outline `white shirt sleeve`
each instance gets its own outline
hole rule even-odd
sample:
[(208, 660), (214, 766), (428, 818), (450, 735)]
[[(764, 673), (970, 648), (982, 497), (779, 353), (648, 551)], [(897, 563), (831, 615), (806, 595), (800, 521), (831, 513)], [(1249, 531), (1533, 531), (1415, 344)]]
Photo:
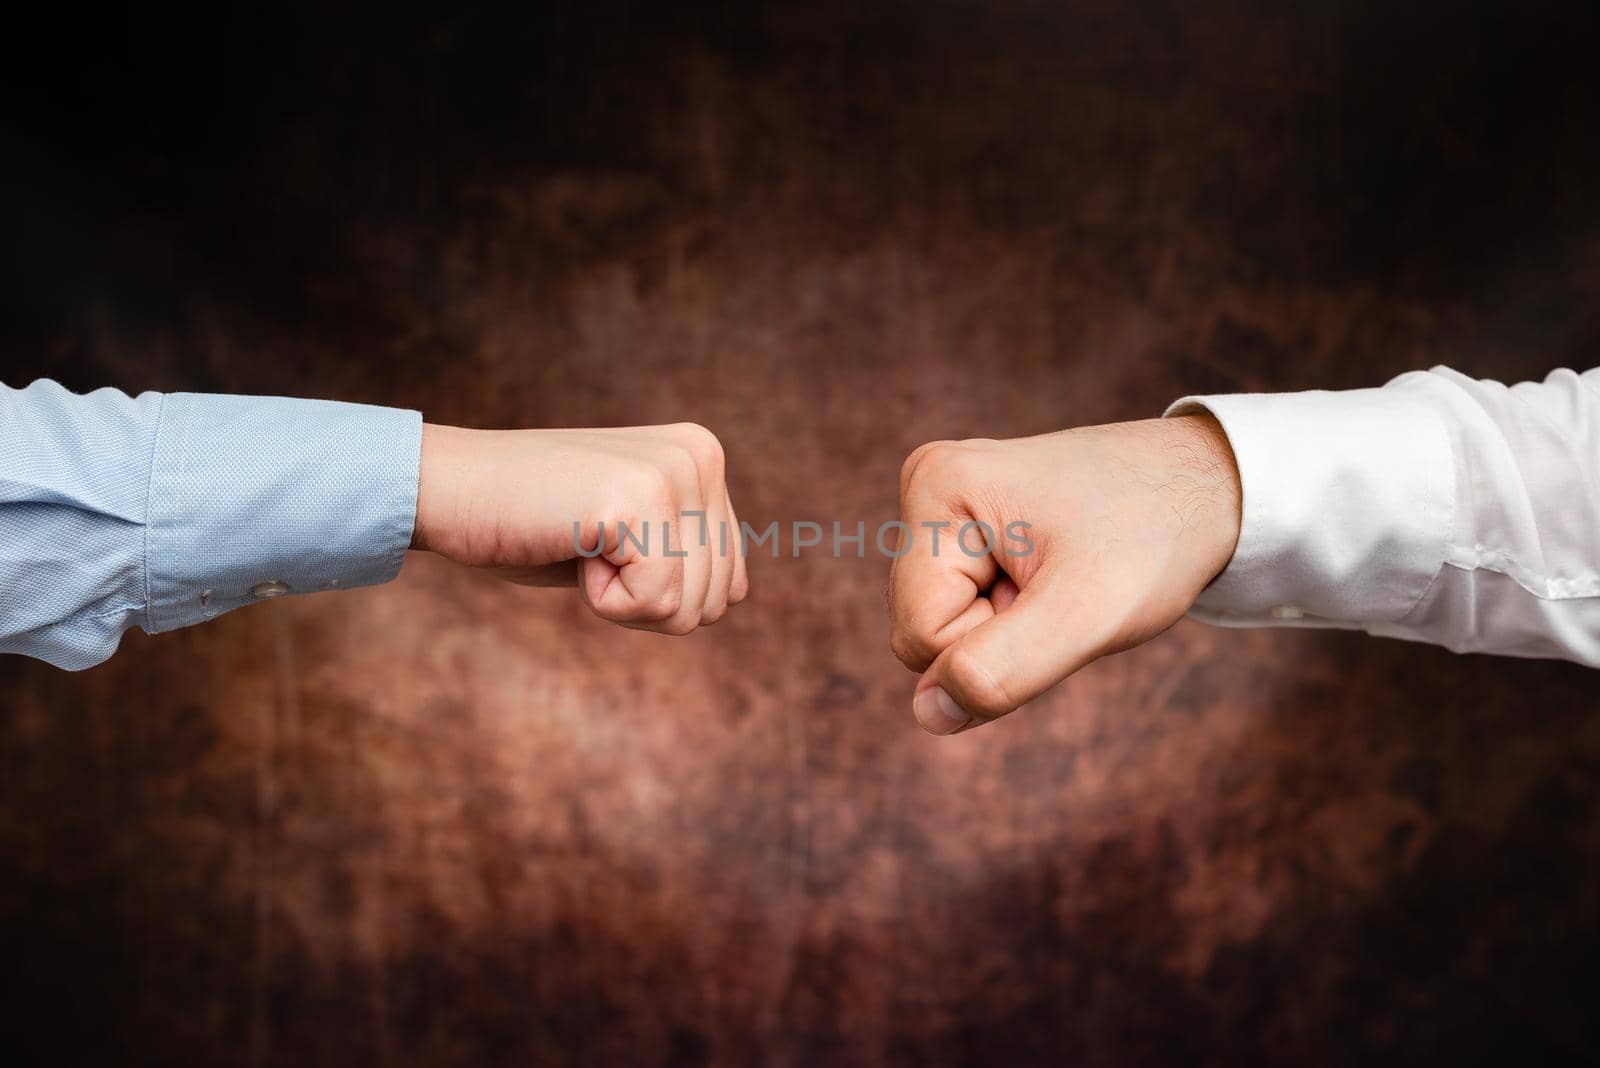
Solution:
[(1378, 635), (1434, 643), (1456, 651), (1566, 659), (1600, 667), (1600, 371), (1555, 370), (1542, 382), (1504, 386), (1439, 367), (1402, 375), (1381, 388), (1339, 392), (1188, 397), (1173, 404), (1168, 416), (1207, 410), (1220, 420), (1237, 459), (1243, 492), (1240, 539), (1230, 565), (1203, 591), (1190, 613), (1201, 620), (1224, 626), (1282, 625), (1357, 628)]

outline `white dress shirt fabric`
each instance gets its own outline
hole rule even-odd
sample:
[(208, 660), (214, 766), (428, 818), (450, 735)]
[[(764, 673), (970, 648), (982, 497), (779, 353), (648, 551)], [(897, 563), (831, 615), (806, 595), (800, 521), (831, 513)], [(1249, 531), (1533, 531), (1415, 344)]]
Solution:
[(1600, 371), (1554, 370), (1543, 382), (1506, 386), (1439, 367), (1403, 374), (1379, 389), (1187, 397), (1168, 408), (1168, 416), (1209, 410), (1223, 426), (1238, 462), (1243, 494), (1240, 538), (1232, 561), (1199, 597), (1190, 614), (1214, 625), (1336, 627), (1437, 644), (1456, 651), (1564, 659), (1600, 667)]

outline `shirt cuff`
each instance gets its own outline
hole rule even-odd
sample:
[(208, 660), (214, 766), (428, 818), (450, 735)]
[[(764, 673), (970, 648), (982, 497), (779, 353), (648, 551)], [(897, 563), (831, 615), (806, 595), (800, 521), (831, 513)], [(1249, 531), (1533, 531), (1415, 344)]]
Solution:
[(1402, 618), (1418, 603), (1444, 564), (1456, 493), (1452, 445), (1442, 418), (1422, 397), (1410, 393), (1403, 378), (1382, 389), (1185, 397), (1168, 408), (1167, 417), (1206, 410), (1222, 424), (1236, 458), (1242, 487), (1241, 529), (1233, 559), (1198, 598), (1190, 614), (1217, 625), (1353, 626)]
[(415, 519), (422, 419), (419, 412), (320, 400), (175, 393), (166, 396), (153, 451), (145, 543), (147, 631), (157, 633), (199, 623), (243, 605), (285, 594), (340, 589), (386, 582), (398, 574), (411, 539)]

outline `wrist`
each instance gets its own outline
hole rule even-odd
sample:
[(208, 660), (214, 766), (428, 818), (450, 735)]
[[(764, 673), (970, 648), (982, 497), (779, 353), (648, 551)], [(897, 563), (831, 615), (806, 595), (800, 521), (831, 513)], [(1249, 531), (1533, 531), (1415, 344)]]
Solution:
[(1163, 419), (1167, 431), (1167, 447), (1178, 468), (1169, 485), (1175, 495), (1174, 508), (1183, 520), (1186, 537), (1194, 552), (1195, 565), (1202, 589), (1229, 565), (1238, 544), (1242, 515), (1242, 486), (1237, 463), (1227, 435), (1219, 421), (1207, 411)]
[(438, 551), (447, 541), (454, 517), (459, 511), (457, 504), (466, 466), (466, 446), (473, 432), (462, 428), (424, 423), (422, 428), (416, 515), (410, 549), (422, 551)]

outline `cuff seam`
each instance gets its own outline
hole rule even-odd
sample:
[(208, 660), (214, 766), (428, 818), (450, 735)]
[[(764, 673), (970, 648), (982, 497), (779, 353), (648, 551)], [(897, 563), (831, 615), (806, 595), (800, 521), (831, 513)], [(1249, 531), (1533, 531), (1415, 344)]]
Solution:
[(1453, 474), (1458, 467), (1455, 444), (1448, 429), (1434, 406), (1424, 404), (1425, 408), (1436, 432), (1443, 441), (1451, 478), (1442, 488), (1447, 497), (1442, 507), (1433, 499), (1437, 488), (1429, 485), (1429, 504), (1436, 515), (1435, 530), (1446, 532), (1438, 549), (1439, 559), (1430, 578), (1400, 618), (1412, 615), (1439, 583), (1450, 555), (1451, 541), (1449, 534), (1452, 530), (1459, 497)]
[(166, 418), (166, 393), (161, 393), (157, 402), (158, 406), (148, 459), (143, 528), (143, 552), (142, 557), (143, 603), (146, 633), (154, 633), (154, 604), (150, 577), (151, 533), (153, 523), (152, 508), (156, 475), (156, 466), (163, 434), (167, 425)]

